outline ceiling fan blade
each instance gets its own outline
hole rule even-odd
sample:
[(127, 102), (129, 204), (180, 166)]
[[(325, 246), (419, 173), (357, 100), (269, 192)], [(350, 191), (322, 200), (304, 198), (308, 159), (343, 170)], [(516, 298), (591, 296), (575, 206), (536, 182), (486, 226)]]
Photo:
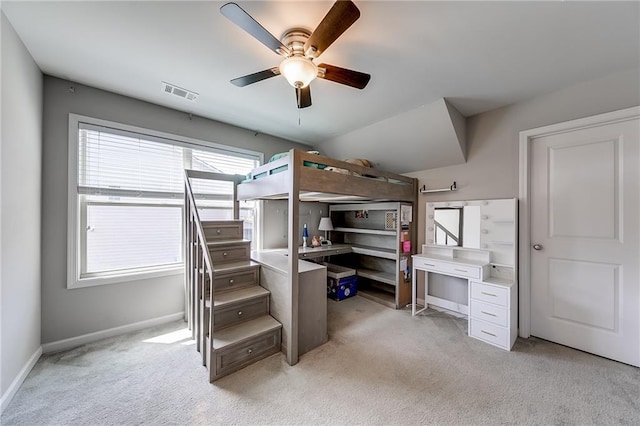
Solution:
[(236, 3), (231, 2), (225, 4), (220, 8), (220, 12), (234, 23), (243, 29), (263, 44), (276, 53), (280, 55), (286, 56), (290, 54), (290, 50), (262, 26)]
[(280, 71), (278, 67), (273, 68), (269, 69), (255, 73), (236, 78), (230, 81), (235, 85), (239, 87), (243, 87), (275, 76), (280, 75)]
[(326, 64), (319, 64), (318, 66), (319, 72), (317, 77), (321, 78), (360, 89), (364, 89), (367, 85), (371, 77), (369, 74), (364, 73)]
[(311, 98), (310, 90), (310, 86), (308, 86), (304, 88), (296, 88), (296, 95), (298, 108), (300, 109), (308, 107), (312, 105)]
[[(360, 16), (360, 11), (352, 1), (348, 0), (337, 0), (306, 42), (304, 48), (305, 53), (315, 58), (319, 57), (332, 43), (356, 21)], [(316, 49), (309, 52), (310, 48)]]

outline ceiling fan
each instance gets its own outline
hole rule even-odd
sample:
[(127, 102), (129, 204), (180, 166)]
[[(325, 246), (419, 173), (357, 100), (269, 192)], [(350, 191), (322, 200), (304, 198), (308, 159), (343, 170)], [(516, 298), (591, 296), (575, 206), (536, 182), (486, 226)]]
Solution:
[(224, 4), (220, 9), (222, 14), (274, 52), (284, 57), (280, 65), (266, 70), (236, 78), (230, 81), (236, 86), (243, 87), (282, 74), (295, 89), (298, 108), (305, 108), (311, 106), (311, 96), (309, 83), (317, 77), (360, 89), (366, 88), (371, 76), (368, 74), (322, 63), (317, 65), (313, 62), (344, 32), (360, 17), (360, 11), (351, 0), (337, 0), (317, 27), (312, 33), (305, 29), (299, 28), (288, 29), (279, 41), (237, 4), (232, 2)]

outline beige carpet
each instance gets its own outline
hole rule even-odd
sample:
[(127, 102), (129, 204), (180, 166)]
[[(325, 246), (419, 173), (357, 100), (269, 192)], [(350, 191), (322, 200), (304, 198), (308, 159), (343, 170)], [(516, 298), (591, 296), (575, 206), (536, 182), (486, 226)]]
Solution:
[(280, 353), (211, 384), (192, 342), (185, 338), (184, 323), (177, 322), (43, 357), (38, 363), (1, 417), (2, 425), (200, 424), (224, 425), (229, 424), (475, 424), (640, 424), (640, 369), (611, 361), (537, 339), (519, 339), (511, 353), (466, 337), (466, 321), (431, 310), (414, 319), (408, 309), (394, 311), (362, 298), (356, 297), (339, 302), (329, 301), (329, 343), (301, 357), (298, 365), (289, 367)]

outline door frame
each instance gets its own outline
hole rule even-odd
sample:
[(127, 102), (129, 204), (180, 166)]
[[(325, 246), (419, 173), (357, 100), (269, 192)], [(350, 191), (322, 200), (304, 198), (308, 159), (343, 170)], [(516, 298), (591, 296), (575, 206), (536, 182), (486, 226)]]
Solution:
[(531, 150), (533, 139), (578, 130), (640, 118), (640, 106), (633, 107), (550, 125), (527, 130), (520, 132), (519, 143), (519, 281), (519, 336), (526, 338), (530, 337), (531, 323), (531, 284), (530, 280), (531, 274), (531, 206), (529, 200), (531, 180)]

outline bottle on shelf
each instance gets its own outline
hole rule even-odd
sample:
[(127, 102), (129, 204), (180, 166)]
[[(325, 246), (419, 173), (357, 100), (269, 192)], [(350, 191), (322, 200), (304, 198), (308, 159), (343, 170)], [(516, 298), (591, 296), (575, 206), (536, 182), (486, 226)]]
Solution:
[(308, 247), (307, 242), (308, 237), (308, 233), (307, 224), (304, 224), (303, 229), (303, 246), (304, 248)]

